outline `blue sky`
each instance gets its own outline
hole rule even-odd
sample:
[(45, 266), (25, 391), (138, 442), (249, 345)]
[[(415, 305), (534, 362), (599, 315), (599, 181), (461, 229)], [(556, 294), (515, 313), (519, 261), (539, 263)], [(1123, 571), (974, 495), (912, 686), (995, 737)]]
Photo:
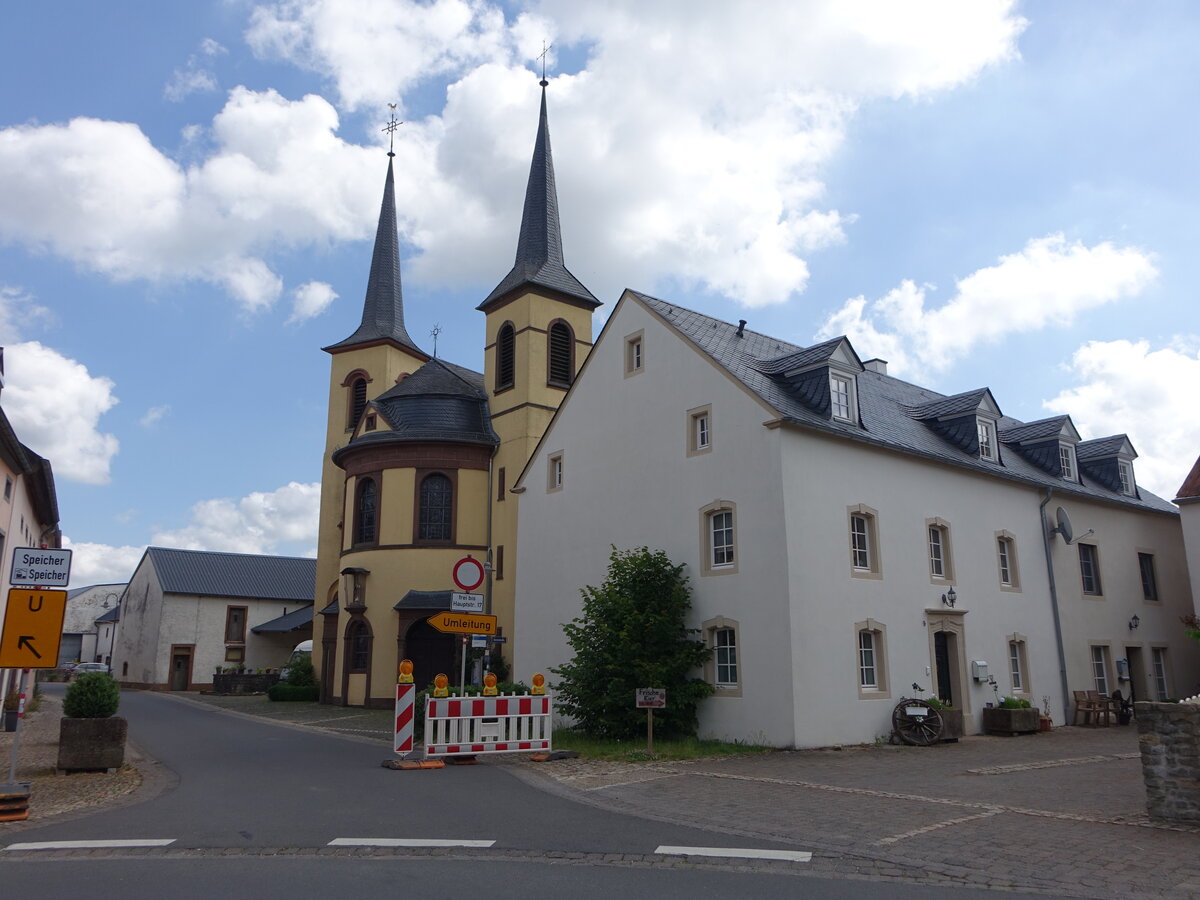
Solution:
[(1068, 412), (1086, 438), (1127, 431), (1139, 453), (1139, 483), (1170, 499), (1200, 450), (1200, 422), (1190, 401), (1200, 383), (1200, 335), (1192, 292), (1197, 280), (1199, 11), (1190, 3), (1129, 3), (791, 2), (534, 3), (293, 0), (289, 2), (66, 2), (9, 8), (0, 50), (0, 344), (7, 348), (3, 406), (23, 440), (54, 464), (64, 534), (76, 553), (73, 585), (126, 580), (146, 544), (289, 554), (313, 553), (328, 374), (326, 346), (353, 332), (359, 317), (385, 168), (387, 102), (399, 104), (396, 162), (407, 320), (414, 339), (454, 362), (482, 368), (483, 317), (473, 309), (510, 268), (538, 109), (536, 57), (551, 42), (549, 104), (567, 265), (602, 301), (596, 332), (626, 286), (801, 344), (845, 332), (863, 358), (888, 358), (891, 373), (950, 394), (988, 385), (1005, 413), (1027, 420)]

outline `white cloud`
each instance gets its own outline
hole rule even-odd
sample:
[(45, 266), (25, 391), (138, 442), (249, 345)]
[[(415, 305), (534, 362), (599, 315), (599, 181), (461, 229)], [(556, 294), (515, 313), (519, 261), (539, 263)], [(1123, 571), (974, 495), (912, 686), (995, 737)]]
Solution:
[(171, 406), (167, 404), (152, 407), (139, 419), (139, 423), (144, 427), (149, 428), (155, 425), (166, 415), (171, 411)]
[(6, 383), (3, 394), (5, 410), (19, 438), (37, 453), (50, 461), (56, 477), (91, 484), (107, 484), (110, 479), (110, 465), (119, 448), (117, 437), (99, 431), (99, 418), (119, 401), (113, 394), (114, 384), (109, 378), (92, 376), (86, 367), (37, 342), (16, 343), (6, 349)]
[(862, 296), (848, 300), (824, 322), (818, 336), (826, 338), (845, 333), (861, 353), (884, 358), (898, 375), (943, 370), (980, 343), (995, 342), (1013, 334), (1030, 332), (1053, 325), (1070, 325), (1081, 312), (1140, 294), (1157, 276), (1153, 255), (1135, 247), (1118, 247), (1106, 241), (1089, 248), (1080, 242), (1068, 242), (1061, 233), (1030, 240), (1021, 252), (1001, 257), (997, 265), (979, 270), (956, 282), (956, 294), (939, 308), (926, 308), (927, 293), (933, 288), (907, 280), (880, 299), (868, 303)]
[(1079, 385), (1064, 390), (1043, 404), (1050, 412), (1069, 414), (1085, 437), (1092, 438), (1126, 432), (1140, 456), (1134, 465), (1137, 482), (1167, 499), (1173, 499), (1200, 451), (1200, 419), (1191, 413), (1200, 379), (1200, 340), (1179, 338), (1174, 346), (1152, 349), (1148, 341), (1087, 342), (1074, 353), (1070, 367)]
[(185, 69), (175, 69), (172, 78), (164, 88), (164, 96), (168, 101), (179, 102), (194, 93), (216, 92), (218, 86), (215, 76), (208, 70), (189, 67)]
[(338, 296), (329, 284), (315, 281), (300, 286), (293, 291), (293, 302), (292, 313), (287, 322), (292, 323), (303, 322), (316, 316), (325, 311)]
[(14, 342), (21, 339), (24, 328), (49, 321), (53, 318), (50, 310), (39, 305), (33, 296), (17, 286), (0, 285), (0, 344)]
[(160, 531), (152, 536), (153, 545), (199, 550), (230, 551), (249, 553), (276, 553), (280, 542), (299, 543), (315, 548), (319, 513), (320, 483), (290, 483), (269, 493), (256, 492), (237, 500), (222, 498), (202, 501), (191, 507), (189, 524), (180, 529)]
[(145, 546), (113, 546), (89, 542), (74, 542), (64, 534), (63, 547), (72, 551), (70, 588), (76, 588), (94, 584), (127, 583), (145, 551)]

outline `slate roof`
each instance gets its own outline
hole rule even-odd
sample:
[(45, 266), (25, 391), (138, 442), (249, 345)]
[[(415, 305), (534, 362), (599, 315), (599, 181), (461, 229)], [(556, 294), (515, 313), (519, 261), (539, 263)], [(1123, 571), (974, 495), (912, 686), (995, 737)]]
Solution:
[[(838, 421), (811, 408), (787, 390), (787, 381), (763, 372), (779, 368), (767, 364), (790, 353), (800, 358), (807, 349), (746, 329), (739, 339), (736, 326), (633, 290), (631, 294), (774, 410), (784, 424), (802, 427), (1038, 487), (1161, 512), (1178, 513), (1174, 506), (1140, 487), (1136, 497), (1123, 495), (1083, 473), (1081, 483), (1070, 482), (1041, 469), (1012, 448), (1000, 448), (998, 463), (967, 453), (909, 414), (912, 409), (936, 409), (940, 403), (955, 408), (979, 390), (950, 397), (875, 371), (863, 370), (856, 375), (860, 424)], [(1058, 435), (1068, 418), (1064, 415), (1028, 424), (1002, 414), (996, 427), (1002, 441), (1018, 441)]]
[(486, 392), (481, 374), (433, 359), (370, 402), (391, 428), (357, 434), (347, 445), (334, 452), (332, 460), (336, 463), (348, 453), (366, 446), (400, 442), (445, 442), (496, 446), (500, 439), (492, 428)]
[(119, 604), (98, 617), (94, 621), (97, 623), (109, 623), (118, 622), (120, 619), (120, 606)]
[(357, 330), (347, 338), (323, 349), (332, 351), (381, 340), (397, 343), (424, 358), (428, 356), (416, 346), (406, 331), (404, 320), (399, 248), (394, 193), (394, 179), (392, 159), (390, 153), (388, 167), (365, 298), (361, 323)]
[(201, 551), (148, 547), (146, 553), (155, 570), (164, 593), (309, 602), (314, 596), (316, 559)]
[(543, 81), (539, 124), (527, 187), (514, 267), (477, 308), (484, 311), (488, 306), (525, 285), (540, 286), (568, 296), (581, 305), (593, 310), (602, 303), (565, 267), (548, 122), (545, 86)]
[(286, 633), (304, 629), (312, 624), (313, 616), (313, 606), (309, 605), (251, 628), (252, 633)]
[(1193, 466), (1181, 487), (1177, 493), (1176, 502), (1185, 501), (1195, 501), (1200, 500), (1200, 457), (1198, 457), (1196, 462)]
[(1094, 459), (1100, 459), (1115, 456), (1119, 454), (1128, 440), (1127, 435), (1122, 434), (1079, 442), (1075, 448), (1077, 460), (1081, 462)]
[(447, 590), (437, 591), (428, 591), (410, 590), (404, 596), (393, 608), (397, 610), (404, 609), (429, 610), (450, 610), (452, 604), (451, 591)]
[[(773, 375), (804, 368), (828, 361), (844, 339), (839, 337), (798, 351), (789, 352), (775, 358), (758, 362), (755, 367), (764, 374)], [(746, 339), (744, 331), (742, 340)]]
[(986, 388), (982, 388), (947, 397), (943, 399), (932, 401), (910, 408), (910, 415), (917, 420), (935, 419), (950, 416), (963, 415), (973, 413), (978, 410), (983, 403), (984, 399), (990, 395), (990, 391)]

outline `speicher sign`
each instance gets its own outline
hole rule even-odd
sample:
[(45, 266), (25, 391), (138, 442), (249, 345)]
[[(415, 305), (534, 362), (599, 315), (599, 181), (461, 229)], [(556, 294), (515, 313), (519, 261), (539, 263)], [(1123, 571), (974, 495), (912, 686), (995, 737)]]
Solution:
[(19, 547), (14, 550), (13, 563), (11, 568), (10, 583), (15, 586), (33, 586), (66, 588), (69, 582), (71, 555), (72, 551), (64, 549), (44, 549), (25, 547)]

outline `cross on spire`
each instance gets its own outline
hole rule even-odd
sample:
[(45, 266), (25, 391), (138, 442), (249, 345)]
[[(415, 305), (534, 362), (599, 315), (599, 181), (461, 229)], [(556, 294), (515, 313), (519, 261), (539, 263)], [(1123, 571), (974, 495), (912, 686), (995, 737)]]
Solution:
[(437, 357), (437, 343), (438, 337), (443, 330), (440, 325), (440, 323), (436, 323), (430, 333), (430, 334), (433, 339), (433, 355), (436, 360)]
[(397, 104), (388, 103), (388, 107), (392, 110), (389, 121), (381, 131), (389, 134), (389, 148), (388, 157), (394, 157), (394, 133), (400, 125), (405, 123), (396, 119), (395, 111), (397, 108)]
[(546, 58), (553, 45), (547, 45), (543, 40), (543, 51), (537, 58), (541, 60), (542, 66), (542, 77), (540, 83), (541, 87), (545, 87), (549, 84), (546, 78)]

